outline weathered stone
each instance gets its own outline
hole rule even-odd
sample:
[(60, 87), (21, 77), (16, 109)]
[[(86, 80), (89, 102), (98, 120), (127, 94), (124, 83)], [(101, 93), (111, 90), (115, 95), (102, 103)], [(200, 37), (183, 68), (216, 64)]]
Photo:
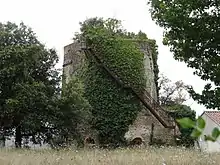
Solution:
[(83, 54), (80, 47), (80, 43), (76, 42), (71, 44), (70, 44), (64, 47), (64, 57), (63, 68), (64, 82), (67, 83), (68, 83), (71, 78), (71, 76), (76, 75), (80, 70), (82, 66), (85, 59), (84, 52)]

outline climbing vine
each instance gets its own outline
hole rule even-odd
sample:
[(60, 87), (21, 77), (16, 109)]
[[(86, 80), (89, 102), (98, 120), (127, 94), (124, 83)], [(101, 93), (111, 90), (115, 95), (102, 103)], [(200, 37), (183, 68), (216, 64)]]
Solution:
[[(117, 144), (122, 144), (125, 142), (124, 135), (128, 130), (129, 125), (136, 119), (138, 112), (143, 108), (140, 102), (129, 89), (125, 89), (112, 79), (109, 75), (92, 57), (88, 55), (87, 66), (86, 73), (84, 77), (86, 96), (89, 101), (92, 108), (93, 120), (92, 125), (98, 132), (99, 144), (111, 144), (115, 146)], [(82, 23), (81, 24), (81, 33), (76, 35), (76, 38), (83, 37), (90, 48), (102, 61), (102, 63), (106, 66), (122, 80), (126, 86), (132, 86), (136, 91), (141, 92), (144, 87), (145, 88), (147, 75), (145, 73), (143, 59), (144, 61), (144, 55), (140, 50), (139, 46), (140, 42), (147, 42), (148, 40), (146, 34), (139, 32), (137, 35), (133, 33), (127, 33), (122, 27), (120, 21), (113, 19), (104, 20), (101, 18), (91, 18)]]

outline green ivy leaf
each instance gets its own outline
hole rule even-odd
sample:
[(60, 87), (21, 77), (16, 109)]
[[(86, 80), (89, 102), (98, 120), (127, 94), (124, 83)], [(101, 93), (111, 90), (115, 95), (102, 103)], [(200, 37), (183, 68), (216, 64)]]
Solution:
[(187, 117), (181, 119), (177, 119), (177, 121), (180, 125), (182, 128), (194, 128), (196, 124), (195, 121), (194, 121)]
[(201, 117), (200, 116), (197, 120), (197, 124), (199, 125), (197, 125), (200, 129), (204, 129), (206, 124), (203, 118)]
[(220, 133), (219, 129), (216, 127), (212, 130), (212, 136), (215, 140), (219, 137)]
[(205, 136), (205, 141), (210, 141), (214, 142), (215, 140), (212, 136), (208, 135), (209, 136)]
[(196, 128), (192, 131), (191, 136), (191, 137), (198, 138), (202, 133), (199, 129)]

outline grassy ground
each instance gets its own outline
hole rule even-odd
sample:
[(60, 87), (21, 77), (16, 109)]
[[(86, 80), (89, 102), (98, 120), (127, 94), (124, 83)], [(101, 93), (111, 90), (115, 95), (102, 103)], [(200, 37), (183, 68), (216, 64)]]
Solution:
[(159, 149), (153, 148), (149, 149), (120, 149), (112, 151), (102, 150), (92, 150), (70, 151), (60, 151), (44, 150), (40, 151), (26, 150), (0, 150), (0, 165), (163, 165), (164, 162), (167, 165), (220, 165), (220, 157), (216, 154), (207, 154), (196, 152), (196, 151), (172, 148), (161, 148)]

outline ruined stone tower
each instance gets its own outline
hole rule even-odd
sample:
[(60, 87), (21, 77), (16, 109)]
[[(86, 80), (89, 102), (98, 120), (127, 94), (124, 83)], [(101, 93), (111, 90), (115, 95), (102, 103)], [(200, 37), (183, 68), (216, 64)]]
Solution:
[[(174, 141), (173, 134), (174, 136), (174, 131), (170, 129), (164, 127), (154, 116), (149, 110), (145, 108), (138, 115), (134, 123), (129, 127), (129, 131), (125, 134), (125, 138), (129, 141), (131, 141), (136, 138), (140, 138), (146, 143), (144, 144), (148, 144), (154, 140), (155, 141), (159, 141), (162, 143), (173, 143)], [(86, 60), (84, 53), (82, 52), (80, 47), (80, 43), (76, 42), (71, 44), (64, 47), (64, 61), (63, 68), (64, 82), (66, 83), (70, 80), (72, 75), (79, 73), (81, 68), (82, 68), (84, 60)], [(144, 54), (144, 61), (143, 61), (147, 78), (146, 88), (148, 92), (154, 100), (157, 100), (157, 88), (155, 80), (154, 63), (153, 57), (152, 50), (148, 43), (146, 42), (140, 44), (140, 49)]]

